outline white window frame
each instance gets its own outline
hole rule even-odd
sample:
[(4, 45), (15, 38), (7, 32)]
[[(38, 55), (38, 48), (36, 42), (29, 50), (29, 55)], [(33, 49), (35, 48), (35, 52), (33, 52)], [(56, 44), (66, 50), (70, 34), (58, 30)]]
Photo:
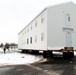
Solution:
[(35, 27), (37, 27), (37, 19), (35, 22)]
[(32, 37), (30, 37), (30, 44), (32, 44)]
[(44, 41), (44, 33), (45, 32), (41, 33), (41, 41)]
[(27, 44), (29, 44), (29, 38), (27, 38)]
[(35, 35), (35, 44), (37, 41), (37, 35)]
[(41, 17), (41, 23), (44, 23), (44, 14), (42, 14)]
[(68, 21), (70, 21), (70, 15), (68, 13), (67, 16)]
[(32, 26), (31, 24), (31, 31), (33, 27)]

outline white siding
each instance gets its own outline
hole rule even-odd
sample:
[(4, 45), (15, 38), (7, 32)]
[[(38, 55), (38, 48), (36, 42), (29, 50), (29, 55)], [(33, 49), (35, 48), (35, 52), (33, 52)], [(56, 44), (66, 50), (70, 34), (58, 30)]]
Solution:
[(76, 6), (74, 4), (70, 3), (66, 4), (65, 4), (55, 7), (50, 7), (48, 10), (48, 30), (47, 28), (48, 32), (48, 39), (47, 37), (48, 41), (48, 49), (57, 49), (61, 48), (66, 47), (66, 31), (65, 33), (62, 29), (64, 28), (62, 27), (66, 27), (65, 15), (68, 14), (70, 14), (71, 18), (71, 25), (74, 30), (74, 32), (72, 34), (72, 45), (75, 49), (76, 47), (76, 39), (75, 41), (76, 35)]
[[(41, 13), (38, 17), (29, 24), (19, 35), (19, 48), (22, 49), (29, 49), (42, 50), (47, 50), (47, 10), (45, 10), (45, 11)], [(44, 33), (44, 39), (42, 42), (41, 39), (41, 33)], [(30, 37), (32, 37), (32, 44), (30, 44)], [(27, 44), (27, 37), (29, 40), (29, 44)], [(37, 41), (35, 43), (35, 37), (37, 37)], [(26, 34), (22, 35), (23, 32), (24, 34), (25, 31), (26, 30)], [(37, 23), (37, 26), (35, 26), (35, 23)], [(22, 44), (21, 41), (25, 42)], [(43, 24), (42, 22), (41, 18), (42, 20), (43, 18)], [(26, 41), (26, 45), (25, 43)]]
[[(62, 30), (65, 28), (66, 28), (66, 23), (67, 25), (66, 19), (66, 15), (69, 14), (70, 14), (71, 23), (67, 23), (70, 24), (71, 24), (71, 29), (72, 27), (74, 31), (72, 33), (72, 43), (73, 44), (68, 44), (71, 46), (72, 45), (72, 48), (73, 46), (75, 50), (76, 48), (76, 6), (72, 3), (67, 3), (62, 5), (51, 7), (49, 7), (35, 18), (29, 25), (24, 28), (26, 29), (24, 29), (19, 33), (18, 38), (18, 48), (21, 49), (28, 49), (43, 50), (48, 50), (48, 49), (50, 50), (57, 49), (55, 50), (63, 48), (67, 46), (68, 46), (66, 42), (67, 38), (66, 40), (67, 35), (66, 37), (66, 31)], [(30, 37), (32, 37), (32, 43), (30, 43)], [(27, 39), (29, 39), (29, 44), (27, 44)], [(41, 41), (41, 37), (43, 40), (44, 41)], [(42, 38), (41, 36), (42, 34)]]

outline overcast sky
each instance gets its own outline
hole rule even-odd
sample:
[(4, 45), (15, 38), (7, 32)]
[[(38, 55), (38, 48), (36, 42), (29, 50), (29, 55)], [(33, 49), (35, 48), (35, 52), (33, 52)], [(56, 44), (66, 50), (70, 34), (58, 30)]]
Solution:
[(65, 2), (71, 1), (75, 3), (76, 5), (76, 0), (0, 0), (0, 43), (7, 43), (5, 42), (12, 43), (10, 42), (18, 43), (18, 33), (32, 20), (36, 15), (37, 17), (38, 12), (39, 14), (41, 10), (42, 11), (46, 6), (53, 5)]

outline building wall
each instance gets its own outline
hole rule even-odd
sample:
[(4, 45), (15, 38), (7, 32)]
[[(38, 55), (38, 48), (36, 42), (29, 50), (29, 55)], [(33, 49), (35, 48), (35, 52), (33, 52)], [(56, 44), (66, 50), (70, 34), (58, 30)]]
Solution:
[(48, 32), (48, 35), (47, 33), (48, 37), (47, 40), (48, 38), (47, 45), (48, 49), (60, 49), (64, 47), (66, 47), (66, 32), (64, 31), (63, 30), (64, 27), (66, 27), (66, 17), (65, 19), (66, 15), (66, 14), (70, 14), (71, 21), (70, 25), (71, 23), (71, 26), (74, 30), (72, 34), (72, 45), (74, 48), (75, 50), (76, 46), (76, 40), (75, 42), (76, 36), (76, 6), (74, 4), (70, 3), (66, 4), (65, 4), (53, 7), (49, 7), (48, 10), (48, 30), (47, 28)]
[(19, 48), (16, 46), (11, 46), (10, 45), (9, 50), (15, 50)]
[[(47, 48), (47, 10), (43, 11), (39, 16), (36, 17), (38, 18), (36, 18), (27, 26), (23, 29), (21, 33), (19, 33), (18, 38), (18, 48), (21, 49), (29, 49), (42, 50), (46, 50)], [(41, 41), (41, 34), (43, 36), (42, 40), (44, 41)], [(32, 44), (31, 42), (30, 38), (31, 39), (32, 36)], [(27, 38), (29, 40), (27, 45)], [(42, 22), (43, 22), (43, 23), (42, 24)]]
[[(66, 27), (66, 15), (69, 14), (71, 19), (70, 23), (71, 25), (71, 29), (72, 27), (74, 31), (72, 33), (72, 48), (73, 46), (75, 50), (76, 48), (76, 40), (75, 42), (76, 36), (76, 5), (75, 5), (71, 3), (66, 3), (68, 4), (57, 5), (59, 6), (48, 7), (47, 10), (46, 10), (37, 16), (37, 18), (36, 18), (28, 25), (19, 33), (18, 38), (18, 49), (28, 49), (43, 50), (47, 50), (47, 49), (51, 50), (56, 49), (54, 50), (59, 49), (66, 47), (67, 46), (66, 43), (66, 34), (67, 32), (62, 29), (65, 27)], [(41, 33), (43, 33), (43, 41), (41, 41)], [(32, 43), (30, 43), (30, 39), (32, 36)], [(44, 18), (43, 21), (43, 23), (41, 23), (41, 19)], [(35, 27), (35, 22), (37, 22), (37, 27)], [(29, 39), (28, 45), (27, 43), (27, 39)], [(37, 41), (36, 43), (36, 39), (37, 37)], [(31, 28), (32, 26), (32, 30)]]

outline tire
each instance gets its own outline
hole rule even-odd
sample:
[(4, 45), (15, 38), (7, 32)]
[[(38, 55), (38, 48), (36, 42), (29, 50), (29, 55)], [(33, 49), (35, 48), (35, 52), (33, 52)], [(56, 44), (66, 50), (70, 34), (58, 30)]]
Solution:
[(49, 59), (53, 58), (53, 54), (52, 51), (44, 51), (43, 54), (43, 58), (48, 58), (46, 59), (51, 58)]
[(44, 51), (43, 54), (43, 58), (47, 58), (47, 51)]
[(74, 52), (63, 52), (63, 58), (65, 59), (69, 59), (74, 58)]
[(74, 52), (69, 52), (69, 56), (70, 58), (74, 58)]

